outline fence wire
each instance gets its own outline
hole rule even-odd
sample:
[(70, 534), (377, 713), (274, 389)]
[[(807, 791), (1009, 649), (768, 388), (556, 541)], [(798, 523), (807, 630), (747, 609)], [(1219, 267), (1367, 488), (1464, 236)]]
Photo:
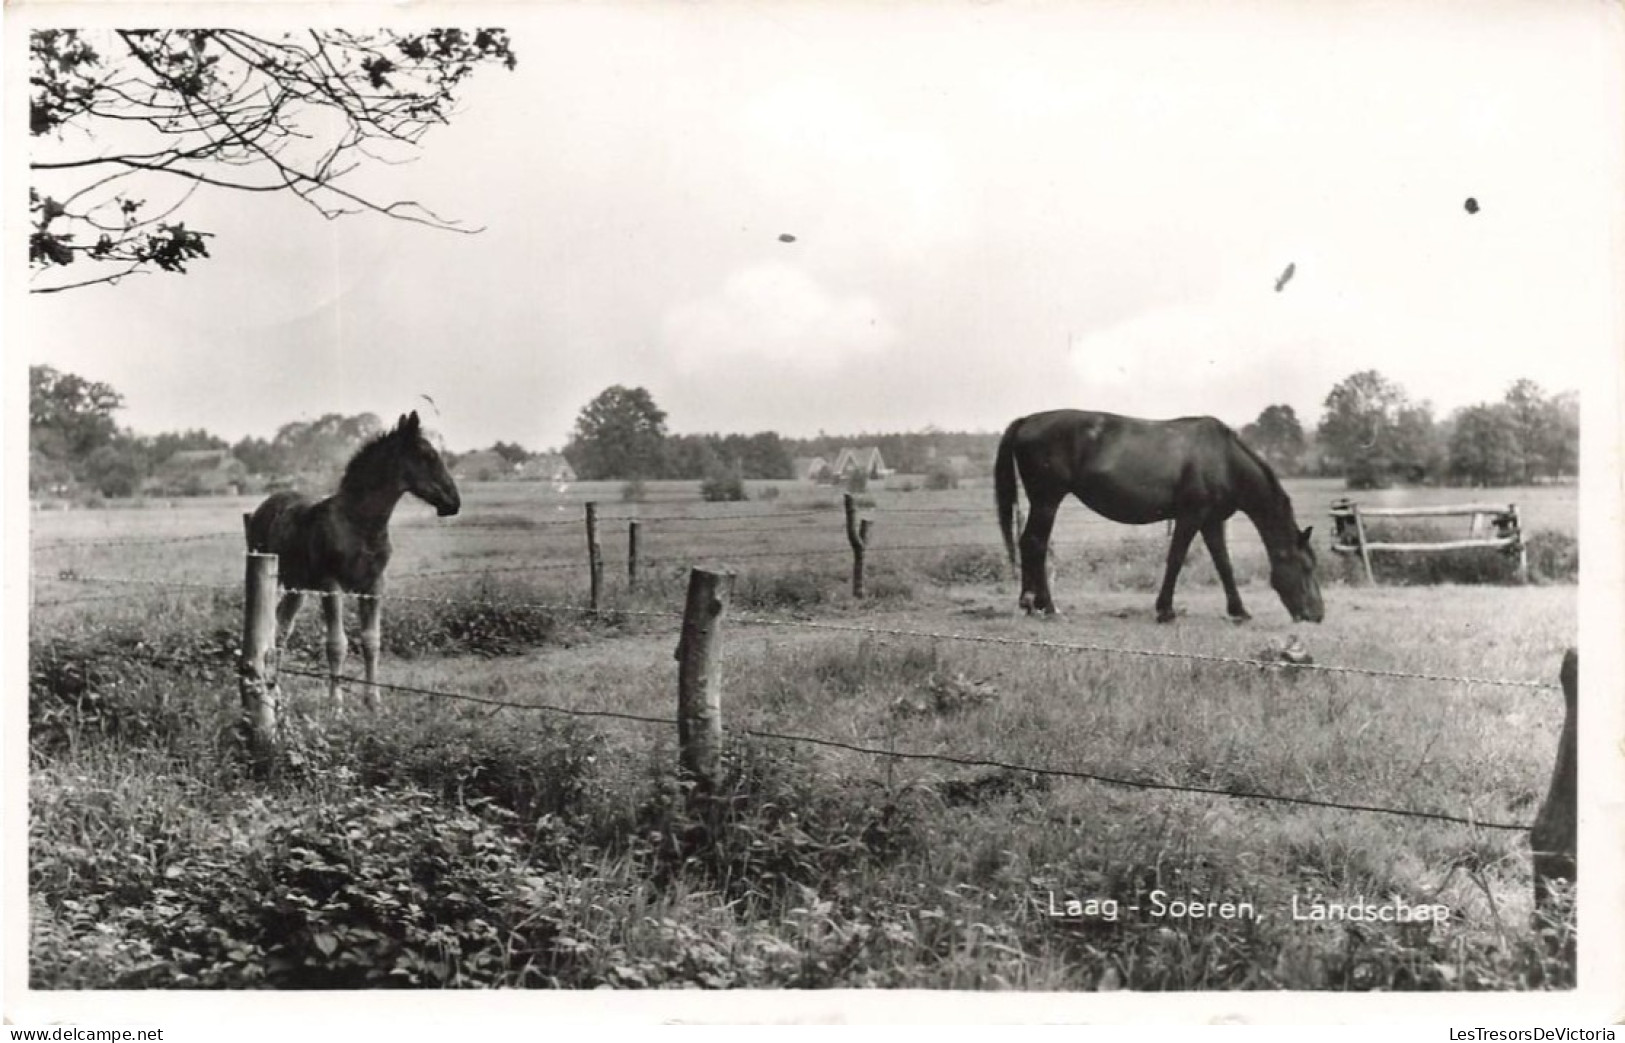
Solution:
[[(1528, 831), (1530, 824), (1501, 822), (1467, 815), (1266, 793), (1261, 791), (1234, 790), (1108, 775), (1089, 771), (1022, 764), (995, 759), (882, 748), (817, 736), (799, 735), (754, 728), (738, 728), (731, 731), (753, 737), (896, 759), (984, 768), (1097, 783), (1147, 791), (1163, 791), (1411, 818), (1505, 831)], [(569, 707), (540, 703), (523, 703), (418, 686), (378, 681), (373, 683), (377, 689), (513, 710), (590, 718), (604, 718), (670, 727), (676, 724), (675, 719), (615, 711)], [(333, 679), (329, 673), (282, 666), (278, 673), (327, 681)], [(366, 684), (362, 678), (344, 674), (338, 680), (345, 685)]]

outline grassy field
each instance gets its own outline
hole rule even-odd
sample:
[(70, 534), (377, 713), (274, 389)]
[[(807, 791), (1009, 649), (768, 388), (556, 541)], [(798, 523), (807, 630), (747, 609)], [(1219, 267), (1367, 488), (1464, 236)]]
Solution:
[[(985, 486), (908, 492), (899, 479), (865, 493), (874, 522), (868, 599), (852, 600), (838, 491), (795, 483), (754, 483), (749, 504), (701, 504), (694, 483), (651, 483), (645, 502), (622, 503), (618, 486), (474, 485), (455, 520), (403, 503), (385, 613), (384, 681), (522, 707), (389, 692), (380, 714), (330, 715), (318, 680), (287, 676), (286, 763), (271, 782), (246, 776), (234, 741), (244, 501), (178, 501), (175, 506), (35, 513), (31, 657), (31, 975), (36, 987), (468, 985), (1098, 989), (1453, 989), (1562, 987), (1573, 975), (1532, 928), (1527, 840), (1522, 831), (1103, 782), (1060, 774), (1443, 813), (1486, 823), (1529, 823), (1545, 790), (1562, 713), (1556, 692), (1482, 683), (1482, 678), (1552, 682), (1577, 622), (1573, 581), (1360, 586), (1327, 561), (1324, 625), (1293, 625), (1266, 583), (1259, 541), (1239, 519), (1230, 538), (1252, 623), (1231, 625), (1205, 552), (1192, 552), (1171, 626), (1151, 622), (1166, 540), (1160, 527), (1116, 527), (1071, 504), (1057, 527), (1057, 619), (1020, 617)], [(697, 811), (675, 779), (675, 638), (687, 567), (705, 561), (738, 570), (724, 663), (727, 775), (719, 800)], [(1573, 546), (1573, 489), (1385, 492), (1389, 502), (1518, 502), (1529, 533)], [(1295, 921), (1318, 901), (1445, 905), (1444, 924)], [(600, 502), (612, 611), (588, 618), (581, 503)], [(1269, 659), (1295, 635), (1320, 664), (1468, 679), (1449, 681), (1274, 669), (1198, 658)], [(1291, 483), (1298, 514), (1324, 550), (1334, 483)], [(646, 564), (637, 593), (625, 589), (625, 517), (641, 517)], [(286, 665), (312, 668), (320, 646), (312, 611), (294, 638)], [(1176, 919), (1155, 914), (1173, 900), (1236, 905), (1230, 916)], [(655, 723), (522, 709), (541, 706), (653, 718)], [(933, 758), (886, 756), (769, 733)], [(1069, 900), (1096, 903), (1082, 916), (1053, 915)], [(1078, 645), (1170, 654), (1149, 656), (1079, 650)]]

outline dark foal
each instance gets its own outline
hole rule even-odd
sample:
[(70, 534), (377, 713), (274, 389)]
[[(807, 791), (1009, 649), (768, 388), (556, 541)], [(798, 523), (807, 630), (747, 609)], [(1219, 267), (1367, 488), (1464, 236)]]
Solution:
[(279, 555), (279, 583), (285, 590), (277, 609), (279, 650), (308, 592), (322, 593), (330, 692), (336, 702), (342, 700), (340, 677), (347, 649), (344, 627), (344, 594), (358, 594), (366, 700), (369, 707), (377, 706), (376, 670), (381, 641), (381, 593), (391, 550), (387, 527), (397, 503), (408, 492), (434, 506), (441, 517), (455, 515), (460, 508), (460, 495), (439, 454), (423, 435), (417, 413), (402, 416), (394, 428), (365, 444), (348, 462), (337, 494), (315, 502), (296, 492), (279, 492), (264, 500), (248, 522), (249, 550)]

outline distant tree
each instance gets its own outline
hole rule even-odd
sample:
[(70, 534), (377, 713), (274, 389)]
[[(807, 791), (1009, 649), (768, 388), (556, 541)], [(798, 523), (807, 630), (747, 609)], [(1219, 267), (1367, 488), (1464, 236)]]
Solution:
[(1372, 369), (1348, 376), (1329, 392), (1317, 433), (1323, 463), (1344, 476), (1350, 488), (1382, 487), (1397, 481), (1418, 481), (1437, 471), (1444, 454), (1436, 442), (1430, 406), (1412, 403), (1403, 389)]
[(135, 495), (140, 489), (142, 481), (149, 472), (147, 456), (142, 445), (134, 438), (122, 437), (92, 451), (84, 461), (82, 473), (85, 482), (105, 497), (127, 497)]
[(139, 439), (144, 452), (147, 468), (153, 468), (167, 460), (176, 452), (194, 450), (229, 449), (229, 443), (203, 429), (191, 429), (177, 432), (167, 432)]
[(1255, 421), (1243, 427), (1239, 434), (1245, 442), (1263, 456), (1277, 472), (1288, 476), (1299, 472), (1306, 442), (1304, 430), (1291, 405), (1280, 404), (1267, 406)]
[(119, 431), (113, 414), (123, 407), (123, 397), (109, 385), (87, 380), (75, 374), (61, 372), (49, 366), (30, 365), (30, 488), (38, 492), (83, 479), (85, 463), (96, 450), (110, 445)]
[(1565, 391), (1548, 400), (1548, 418), (1535, 448), (1546, 476), (1576, 476), (1579, 470), (1580, 422), (1579, 394), (1573, 391)]
[(269, 440), (255, 437), (245, 437), (231, 447), (233, 455), (241, 462), (249, 473), (262, 475), (285, 472), (290, 469), (282, 464), (278, 454)]
[(349, 416), (330, 412), (312, 422), (298, 421), (282, 425), (272, 440), (271, 451), (281, 473), (302, 476), (315, 484), (329, 485), (335, 482), (350, 458), (365, 441), (382, 433), (385, 427), (376, 414), (366, 413)]
[(707, 434), (669, 435), (664, 446), (664, 473), (666, 477), (677, 479), (698, 479), (725, 468), (722, 457), (718, 450), (719, 436)]
[(1471, 406), (1457, 412), (1449, 444), (1449, 473), (1454, 480), (1477, 485), (1508, 485), (1523, 481), (1527, 469), (1519, 429), (1519, 421), (1513, 409), (1503, 403)]
[(1547, 395), (1533, 380), (1521, 379), (1510, 386), (1503, 400), (1514, 422), (1524, 458), (1524, 470), (1518, 480), (1526, 482), (1538, 477), (1576, 474), (1578, 469), (1578, 397), (1573, 392), (1553, 397)]
[(516, 60), (503, 29), (437, 29), (415, 32), (312, 29), (278, 34), (237, 30), (45, 29), (30, 36), (30, 259), (36, 292), (53, 292), (117, 280), (143, 271), (185, 272), (189, 263), (208, 256), (209, 232), (189, 227), (175, 216), (200, 186), (251, 193), (290, 192), (328, 219), (364, 211), (444, 229), (464, 230), (416, 201), (382, 201), (358, 192), (347, 177), (366, 161), (397, 162), (409, 156), (432, 126), (450, 121), (459, 85), (480, 65), (498, 63), (513, 69)]
[(564, 452), (578, 478), (583, 480), (624, 479), (657, 477), (664, 472), (665, 424), (666, 416), (645, 389), (615, 385), (602, 392), (583, 408), (576, 421), (573, 437)]
[(111, 441), (118, 428), (112, 414), (123, 407), (123, 397), (109, 385), (87, 380), (75, 374), (60, 372), (49, 366), (30, 366), (30, 419), (31, 437), (56, 441), (66, 456), (82, 458), (98, 447)]
[(501, 441), (496, 441), (490, 449), (511, 465), (518, 465), (530, 458), (531, 454), (520, 445), (516, 443), (508, 443)]

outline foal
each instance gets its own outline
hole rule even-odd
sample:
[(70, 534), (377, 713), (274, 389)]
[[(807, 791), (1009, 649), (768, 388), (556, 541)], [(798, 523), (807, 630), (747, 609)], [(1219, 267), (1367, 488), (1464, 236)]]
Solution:
[(459, 513), (460, 495), (439, 454), (423, 435), (416, 411), (400, 418), (394, 428), (363, 445), (348, 462), (337, 494), (315, 502), (296, 492), (282, 491), (267, 498), (249, 519), (247, 536), (250, 551), (278, 554), (279, 582), (285, 591), (277, 607), (278, 649), (286, 637), (308, 591), (322, 593), (330, 695), (341, 705), (340, 675), (346, 655), (343, 594), (358, 594), (366, 701), (369, 708), (377, 707), (376, 670), (381, 641), (381, 592), (391, 549), (387, 527), (396, 503), (409, 492), (435, 507), (441, 518)]

